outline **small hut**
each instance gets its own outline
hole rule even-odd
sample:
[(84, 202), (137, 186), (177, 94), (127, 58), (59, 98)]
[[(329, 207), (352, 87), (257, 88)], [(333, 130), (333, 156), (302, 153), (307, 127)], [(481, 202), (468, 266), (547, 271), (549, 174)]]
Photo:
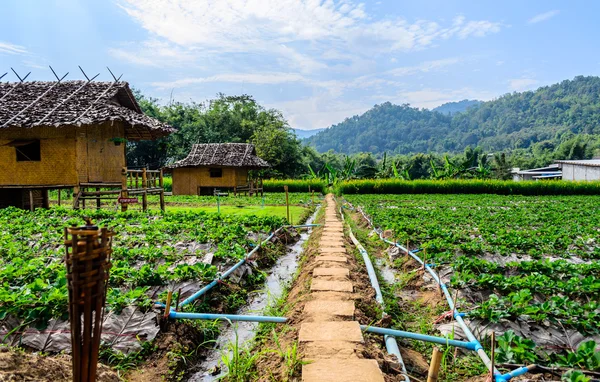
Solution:
[[(100, 206), (100, 196), (112, 195), (115, 200), (118, 196), (127, 175), (125, 149), (127, 140), (149, 140), (164, 136), (172, 132), (172, 128), (144, 114), (126, 82), (94, 82), (88, 81), (0, 83), (0, 207), (13, 206), (30, 209), (48, 206), (48, 189), (73, 189), (76, 195), (74, 208), (87, 198), (97, 197)], [(117, 189), (107, 194), (100, 194), (110, 187)], [(152, 187), (158, 192), (158, 187)]]
[(191, 151), (187, 157), (169, 167), (172, 171), (173, 181), (173, 195), (213, 195), (219, 191), (247, 192), (253, 194), (262, 193), (262, 183), (249, 181), (249, 170), (262, 169), (270, 167), (266, 161), (257, 156), (254, 145), (245, 143), (209, 143), (207, 144), (194, 144)]

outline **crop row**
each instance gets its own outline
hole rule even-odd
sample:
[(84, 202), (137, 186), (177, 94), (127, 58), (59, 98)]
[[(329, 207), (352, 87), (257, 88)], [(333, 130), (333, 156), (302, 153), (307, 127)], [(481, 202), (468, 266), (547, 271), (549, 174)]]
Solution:
[(597, 208), (600, 197), (590, 196), (549, 196), (541, 197), (477, 195), (347, 195), (346, 199), (355, 205), (360, 205), (378, 227), (392, 231), (393, 239), (422, 249), (421, 255), (427, 262), (452, 267), (451, 286), (484, 292), (490, 298), (476, 304), (469, 314), (493, 322), (520, 317), (543, 325), (554, 324), (575, 329), (588, 335), (600, 333), (600, 267), (595, 260), (600, 259), (600, 250), (597, 242), (600, 217)]
[(213, 263), (231, 263), (238, 260), (257, 242), (259, 237), (284, 224), (283, 219), (270, 216), (265, 217), (222, 215), (199, 212), (181, 212), (156, 215), (135, 212), (121, 213), (106, 211), (76, 211), (59, 208), (30, 212), (9, 208), (0, 211), (0, 320), (10, 316), (37, 322), (44, 322), (53, 317), (65, 317), (67, 313), (67, 293), (65, 267), (62, 261), (65, 252), (63, 244), (64, 227), (82, 225), (84, 216), (89, 216), (99, 225), (113, 229), (117, 234), (113, 243), (114, 250), (107, 297), (107, 308), (117, 310), (134, 303), (144, 307), (150, 307), (149, 288), (190, 280), (211, 280), (217, 272), (217, 268), (200, 260), (209, 253), (214, 257)]

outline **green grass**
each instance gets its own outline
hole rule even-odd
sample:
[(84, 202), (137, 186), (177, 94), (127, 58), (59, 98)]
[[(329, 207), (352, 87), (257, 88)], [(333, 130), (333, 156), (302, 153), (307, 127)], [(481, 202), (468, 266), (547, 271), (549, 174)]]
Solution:
[[(286, 216), (286, 206), (265, 206), (264, 208), (260, 206), (246, 206), (240, 207), (228, 205), (224, 205), (220, 207), (220, 214), (244, 215), (250, 215), (259, 217), (268, 216), (275, 216), (285, 218)], [(170, 206), (167, 210), (171, 212), (188, 211), (198, 212), (201, 211), (215, 213), (217, 212), (217, 206), (200, 206), (196, 207), (184, 206)], [(304, 215), (307, 208), (299, 206), (290, 206), (290, 216), (293, 223), (297, 223), (300, 216)]]

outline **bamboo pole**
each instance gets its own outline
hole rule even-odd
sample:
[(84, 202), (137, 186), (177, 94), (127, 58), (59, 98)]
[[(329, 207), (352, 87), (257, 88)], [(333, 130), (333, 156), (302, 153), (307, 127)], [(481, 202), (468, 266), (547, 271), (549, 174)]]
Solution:
[(142, 173), (142, 186), (144, 190), (143, 194), (142, 195), (142, 207), (144, 212), (148, 211), (147, 210), (147, 172), (146, 168), (143, 168)]
[(34, 206), (33, 191), (31, 188), (29, 191), (29, 193), (30, 211), (33, 212), (35, 208)]
[(159, 177), (160, 197), (160, 207), (163, 212), (165, 211), (165, 203), (164, 188), (164, 184), (163, 169), (160, 169)]
[[(122, 182), (121, 197), (123, 198), (127, 198), (128, 196), (128, 181), (127, 183), (128, 172), (126, 167), (122, 167)], [(128, 207), (126, 203), (121, 203), (121, 210), (122, 212), (126, 212)]]
[(490, 358), (491, 360), (490, 375), (492, 381), (494, 377), (495, 361), (495, 350), (496, 344), (495, 335), (495, 331), (492, 331), (491, 336), (491, 351)]
[(441, 365), (442, 353), (439, 349), (438, 347), (434, 347), (431, 361), (428, 374), (427, 382), (437, 382), (438, 380), (440, 365)]
[(289, 200), (288, 191), (288, 187), (286, 184), (284, 187), (285, 192), (286, 204), (287, 217), (287, 221), (291, 223), (290, 220)]

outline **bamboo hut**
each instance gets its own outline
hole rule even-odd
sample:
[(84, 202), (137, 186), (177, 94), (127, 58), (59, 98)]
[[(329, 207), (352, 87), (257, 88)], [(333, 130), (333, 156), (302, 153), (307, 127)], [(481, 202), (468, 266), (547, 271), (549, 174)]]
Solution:
[(249, 170), (263, 169), (270, 167), (266, 161), (257, 156), (254, 145), (245, 143), (209, 143), (207, 144), (194, 144), (191, 151), (187, 157), (169, 167), (172, 171), (174, 195), (212, 195), (220, 191), (246, 192), (252, 195), (262, 194), (262, 181), (249, 181)]
[[(125, 151), (126, 141), (151, 140), (172, 133), (172, 128), (144, 114), (126, 82), (96, 82), (88, 81), (44, 82), (0, 83), (0, 207), (13, 206), (29, 209), (48, 206), (48, 189), (73, 189), (75, 194), (75, 208), (79, 207), (79, 203), (95, 197), (99, 206), (101, 197), (118, 197), (127, 175)], [(117, 188), (111, 193), (103, 192), (108, 188)], [(159, 192), (156, 180), (154, 190)]]

